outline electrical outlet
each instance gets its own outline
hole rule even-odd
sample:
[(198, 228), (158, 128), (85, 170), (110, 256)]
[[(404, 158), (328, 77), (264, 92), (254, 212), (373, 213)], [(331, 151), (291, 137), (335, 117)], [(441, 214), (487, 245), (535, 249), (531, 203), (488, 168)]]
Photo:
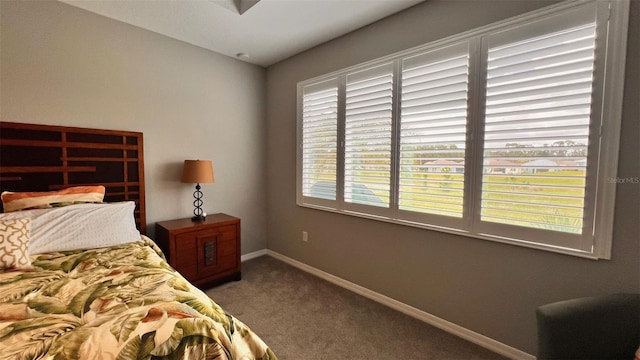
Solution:
[(308, 242), (308, 233), (305, 231), (303, 231), (302, 234), (302, 241), (307, 242)]

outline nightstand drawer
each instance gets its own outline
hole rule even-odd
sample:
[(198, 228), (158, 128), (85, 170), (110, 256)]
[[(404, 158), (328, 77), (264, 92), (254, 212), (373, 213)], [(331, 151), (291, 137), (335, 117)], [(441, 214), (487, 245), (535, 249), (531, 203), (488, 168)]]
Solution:
[(160, 222), (156, 224), (156, 236), (159, 244), (167, 256), (171, 265), (191, 282), (197, 285), (212, 283), (224, 278), (240, 279), (240, 223), (239, 219), (222, 214), (216, 214), (208, 216), (206, 221), (200, 222), (192, 222), (185, 219)]
[(210, 228), (181, 234), (176, 236), (176, 269), (188, 277), (204, 277), (209, 276), (232, 269), (236, 268), (236, 243), (237, 235), (235, 226), (224, 226), (222, 227)]

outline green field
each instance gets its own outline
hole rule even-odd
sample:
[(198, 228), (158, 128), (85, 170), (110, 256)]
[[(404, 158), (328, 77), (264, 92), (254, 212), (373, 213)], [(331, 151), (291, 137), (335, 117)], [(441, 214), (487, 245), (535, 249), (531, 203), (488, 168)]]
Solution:
[[(483, 174), (482, 212), (481, 219), (486, 221), (559, 231), (573, 233), (581, 233), (584, 201), (585, 176), (583, 171), (556, 171), (519, 176), (495, 174)], [(463, 174), (428, 173), (414, 174), (409, 177), (400, 179), (401, 194), (399, 205), (400, 209), (449, 216), (462, 217), (463, 205)], [(388, 192), (376, 189), (374, 185), (367, 185), (381, 200), (388, 204)]]
[[(565, 170), (514, 175), (504, 174), (483, 174), (482, 200), (481, 204), (482, 210), (481, 219), (485, 221), (580, 234), (582, 230), (584, 200), (585, 172), (578, 170)], [(463, 174), (458, 173), (428, 172), (409, 172), (405, 174), (401, 170), (399, 208), (403, 210), (457, 217), (463, 217)], [(382, 206), (389, 203), (389, 187), (387, 179), (377, 171), (383, 169), (388, 169), (388, 165), (378, 164), (369, 164), (368, 169), (351, 174), (351, 179), (354, 184), (366, 184), (366, 188), (381, 200), (371, 205)], [(335, 183), (335, 175), (331, 174), (326, 180)], [(380, 180), (380, 185), (376, 184), (376, 175)], [(359, 202), (354, 195), (354, 202)]]

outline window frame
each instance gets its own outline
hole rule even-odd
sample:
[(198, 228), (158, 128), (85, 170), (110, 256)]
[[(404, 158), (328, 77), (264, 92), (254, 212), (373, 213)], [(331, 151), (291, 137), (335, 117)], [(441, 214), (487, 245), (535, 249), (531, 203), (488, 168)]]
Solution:
[[(459, 54), (461, 49), (466, 49), (469, 58), (468, 71), (468, 77), (467, 100), (466, 108), (467, 112), (467, 130), (465, 136), (465, 145), (470, 144), (470, 135), (471, 137), (470, 125), (471, 113), (475, 110), (472, 106), (472, 88), (476, 86), (473, 80), (475, 77), (475, 67), (473, 63), (474, 57), (471, 55), (476, 51), (475, 44), (468, 39), (461, 39), (463, 40), (453, 41), (443, 46), (439, 46), (410, 54), (399, 59), (400, 67), (400, 74), (401, 76), (405, 60), (412, 59), (418, 57), (433, 57), (438, 58), (451, 56), (448, 54)], [(464, 201), (468, 198), (470, 190), (468, 186), (471, 174), (468, 167), (471, 165), (470, 156), (472, 153), (468, 146), (465, 146), (465, 162), (463, 180), (464, 184), (462, 217), (452, 217), (429, 213), (415, 212), (398, 208), (397, 213), (399, 217), (405, 220), (422, 224), (428, 224), (448, 228), (467, 230), (470, 226), (469, 219), (470, 209), (464, 206)], [(399, 107), (402, 107), (402, 98), (399, 94), (398, 101)], [(402, 125), (401, 119), (397, 119), (398, 126)], [(400, 192), (397, 188), (396, 193), (399, 198)], [(401, 149), (399, 145), (396, 150), (400, 153)], [(400, 166), (397, 167), (399, 172)], [(435, 53), (443, 53), (442, 55)], [(401, 92), (401, 88), (397, 91)]]
[[(390, 194), (388, 199), (390, 203), (388, 207), (382, 207), (372, 206), (355, 202), (345, 201), (345, 194), (341, 197), (343, 210), (357, 212), (365, 212), (373, 215), (384, 216), (388, 216), (391, 208), (391, 199), (393, 196), (393, 192), (391, 188), (393, 167), (394, 147), (393, 140), (393, 121), (395, 109), (395, 104), (392, 102), (391, 116), (392, 126), (391, 124), (390, 137), (391, 147), (389, 155), (390, 167), (389, 179), (390, 183)], [(359, 78), (369, 73), (379, 73), (387, 67), (391, 67), (391, 84), (392, 100), (395, 96), (396, 82), (394, 64), (389, 62), (382, 62), (377, 65), (356, 71), (347, 72), (344, 76), (345, 91), (344, 94), (345, 109), (347, 105), (349, 79), (350, 75)], [(345, 154), (347, 147), (346, 131), (348, 119), (345, 110), (343, 132), (339, 140), (342, 147), (341, 154)], [(346, 156), (342, 156), (343, 164), (341, 167), (344, 176), (336, 181), (342, 183), (343, 193), (347, 184), (346, 174), (347, 170), (346, 163)]]
[[(501, 21), (351, 67), (299, 82), (297, 88), (297, 163), (296, 180), (297, 184), (296, 203), (300, 206), (472, 237), (594, 259), (611, 259), (616, 180), (618, 159), (624, 86), (624, 71), (629, 11), (629, 0), (605, 1), (579, 0), (567, 1)], [(604, 39), (596, 40), (606, 42), (605, 50), (596, 51), (594, 84), (603, 83), (592, 90), (592, 109), (597, 109), (599, 121), (590, 116), (589, 150), (587, 171), (596, 173), (587, 174), (585, 191), (594, 192), (595, 205), (585, 208), (585, 215), (593, 222), (590, 249), (567, 248), (548, 243), (506, 236), (509, 232), (490, 233), (492, 226), (486, 226), (480, 219), (480, 202), (482, 181), (484, 112), (484, 87), (486, 83), (486, 41), (492, 34), (503, 32), (545, 19), (562, 18), (563, 14), (590, 6), (596, 7), (598, 35), (606, 31)], [(469, 44), (469, 86), (467, 104), (467, 125), (464, 174), (463, 217), (438, 221), (438, 215), (417, 213), (398, 209), (399, 186), (401, 83), (403, 60), (430, 52), (444, 49), (465, 42)], [(393, 62), (393, 88), (391, 145), (391, 193), (388, 209), (344, 202), (345, 98), (346, 77), (350, 74), (361, 72)], [(326, 200), (302, 195), (302, 127), (303, 96), (305, 88), (334, 79), (338, 84), (338, 108), (336, 200)], [(500, 224), (501, 228), (511, 228), (531, 234), (539, 233), (542, 238), (547, 234), (557, 232)], [(598, 154), (592, 155), (593, 148)], [(601, 89), (607, 90), (598, 94)]]

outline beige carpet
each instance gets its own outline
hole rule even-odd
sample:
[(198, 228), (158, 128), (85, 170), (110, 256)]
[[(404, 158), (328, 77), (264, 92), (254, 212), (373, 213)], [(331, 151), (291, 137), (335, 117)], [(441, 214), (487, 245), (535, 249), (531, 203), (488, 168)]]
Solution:
[(504, 357), (368, 299), (309, 274), (271, 257), (264, 256), (242, 263), (242, 281), (226, 283), (208, 290), (207, 294), (231, 314), (250, 326), (272, 349), (281, 360), (350, 359), (503, 359)]

